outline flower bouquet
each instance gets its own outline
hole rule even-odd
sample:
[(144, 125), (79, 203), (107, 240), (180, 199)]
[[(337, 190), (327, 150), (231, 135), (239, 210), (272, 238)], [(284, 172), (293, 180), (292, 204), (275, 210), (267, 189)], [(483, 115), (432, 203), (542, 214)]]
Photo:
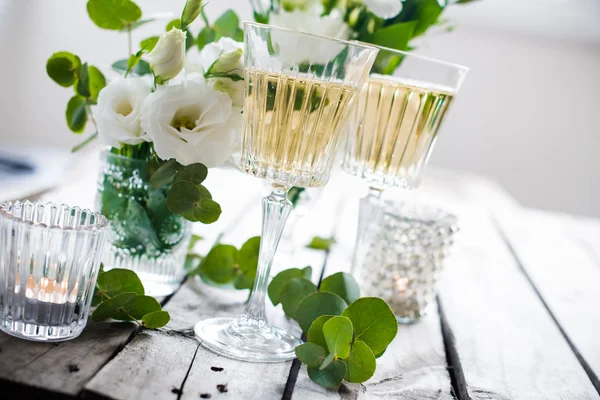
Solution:
[[(222, 209), (203, 184), (209, 169), (226, 162), (239, 147), (242, 123), (243, 90), (242, 40), (238, 17), (230, 9), (211, 26), (199, 0), (188, 0), (180, 18), (169, 22), (164, 33), (142, 40), (138, 51), (112, 65), (112, 70), (118, 73), (116, 77), (107, 80), (101, 69), (82, 61), (77, 55), (64, 51), (53, 54), (47, 62), (47, 73), (58, 85), (74, 88), (75, 94), (68, 102), (66, 116), (68, 126), (74, 133), (82, 133), (89, 122), (96, 131), (73, 150), (76, 151), (96, 138), (109, 147), (103, 152), (98, 185), (97, 209), (110, 219), (111, 225), (110, 247), (103, 259), (105, 269), (128, 268), (137, 272), (150, 294), (160, 296), (171, 294), (185, 276), (184, 263), (189, 243), (191, 222), (214, 223), (219, 217)], [(141, 9), (130, 0), (113, 1), (89, 0), (86, 8), (92, 21), (101, 28), (124, 31), (132, 42), (130, 33), (140, 25), (153, 21), (153, 17), (142, 19)], [(189, 26), (201, 14), (206, 26), (195, 38)]]

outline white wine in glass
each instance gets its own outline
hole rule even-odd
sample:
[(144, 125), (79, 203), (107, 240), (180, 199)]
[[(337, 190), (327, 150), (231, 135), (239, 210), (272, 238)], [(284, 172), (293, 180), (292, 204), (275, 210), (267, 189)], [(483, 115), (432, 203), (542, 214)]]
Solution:
[[(250, 299), (242, 315), (237, 318), (212, 318), (198, 322), (193, 330), (203, 345), (219, 354), (246, 361), (263, 362), (278, 362), (295, 358), (295, 347), (302, 343), (300, 339), (282, 329), (269, 325), (265, 315), (265, 298), (269, 274), (276, 250), (292, 206), (286, 195), (291, 186), (318, 187), (327, 183), (334, 156), (340, 141), (353, 100), (361, 88), (376, 57), (377, 49), (368, 45), (317, 36), (261, 24), (245, 23), (244, 64), (246, 68), (245, 81), (244, 126), (240, 166), (243, 172), (271, 181), (272, 193), (262, 200), (263, 223), (257, 271)], [(308, 59), (298, 59), (298, 54), (292, 50), (296, 46), (314, 48)]]
[[(376, 46), (379, 52), (366, 84), (362, 88), (347, 126), (348, 134), (341, 168), (348, 174), (359, 177), (369, 185), (368, 195), (360, 201), (358, 228), (351, 272), (356, 274), (361, 266), (369, 223), (377, 220), (381, 209), (382, 193), (386, 188), (400, 187), (411, 189), (418, 187), (445, 116), (468, 71), (466, 67), (435, 60), (396, 50)], [(396, 68), (395, 75), (383, 75), (382, 72), (391, 72)]]

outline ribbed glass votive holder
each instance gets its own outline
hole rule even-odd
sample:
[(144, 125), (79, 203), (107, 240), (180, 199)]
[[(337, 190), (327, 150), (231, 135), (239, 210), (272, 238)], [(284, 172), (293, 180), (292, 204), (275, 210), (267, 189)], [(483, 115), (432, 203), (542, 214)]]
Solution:
[(360, 275), (360, 285), (364, 296), (374, 296), (382, 298), (390, 305), (400, 323), (411, 323), (425, 315), (427, 307), (434, 301), (437, 290), (436, 285), (445, 259), (453, 242), (454, 235), (458, 230), (456, 217), (440, 209), (417, 203), (400, 203), (386, 202), (383, 212), (379, 216), (380, 220), (371, 224), (367, 235), (365, 260)]
[(0, 203), (0, 330), (17, 337), (38, 341), (61, 341), (77, 337), (86, 325), (100, 264), (100, 255), (103, 249), (108, 223), (107, 219), (98, 213), (64, 205), (48, 203), (17, 202)]

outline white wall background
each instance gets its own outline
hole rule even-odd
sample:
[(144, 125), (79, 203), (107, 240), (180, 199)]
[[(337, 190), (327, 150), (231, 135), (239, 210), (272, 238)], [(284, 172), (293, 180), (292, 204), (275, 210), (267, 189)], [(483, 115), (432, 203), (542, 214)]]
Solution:
[[(598, 122), (600, 115), (600, 0), (482, 0), (472, 4), (450, 8), (446, 14), (458, 28), (453, 33), (433, 32), (419, 43), (419, 53), (471, 66), (471, 71), (448, 117), (431, 161), (434, 166), (465, 170), (488, 176), (496, 180), (523, 204), (536, 207), (600, 216), (600, 128)], [(68, 148), (82, 140), (69, 132), (64, 121), (64, 108), (72, 92), (53, 83), (45, 74), (45, 61), (52, 53), (59, 50), (72, 51), (91, 63), (100, 66), (127, 56), (126, 36), (115, 32), (100, 30), (88, 19), (84, 0), (0, 0), (0, 149), (10, 144), (50, 146)], [(228, 8), (234, 8), (244, 20), (252, 17), (248, 0), (211, 0), (206, 11), (213, 19)], [(145, 15), (163, 11), (179, 12), (184, 0), (137, 0)], [(162, 28), (163, 22), (148, 25), (135, 33), (135, 43)], [(198, 33), (201, 22), (193, 30)]]

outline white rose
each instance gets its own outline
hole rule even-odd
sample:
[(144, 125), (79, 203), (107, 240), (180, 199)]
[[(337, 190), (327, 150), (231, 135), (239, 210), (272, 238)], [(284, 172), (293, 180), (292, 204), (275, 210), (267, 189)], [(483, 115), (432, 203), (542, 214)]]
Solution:
[(398, 15), (402, 10), (402, 0), (363, 0), (363, 1), (367, 8), (377, 16), (381, 18), (386, 19), (392, 18)]
[[(218, 42), (214, 42), (207, 45), (199, 52), (190, 50), (187, 55), (185, 67), (187, 72), (198, 72), (205, 74), (210, 72), (225, 73), (244, 77), (244, 69), (242, 55), (243, 43), (237, 42), (231, 38), (223, 37)], [(235, 81), (229, 78), (208, 78), (208, 82), (212, 84), (215, 89), (228, 93), (232, 99), (235, 107), (243, 107), (244, 95), (244, 80), (239, 80)]]
[(181, 30), (173, 27), (170, 31), (162, 34), (154, 48), (149, 55), (149, 63), (158, 82), (164, 82), (177, 76), (184, 66), (185, 60), (185, 47), (186, 33)]
[(120, 77), (113, 80), (100, 92), (95, 115), (99, 137), (102, 142), (113, 147), (119, 147), (123, 144), (135, 145), (150, 140), (141, 128), (140, 121), (140, 115), (144, 100), (151, 92), (151, 85), (144, 78), (124, 78)]
[[(350, 37), (350, 30), (339, 10), (335, 9), (328, 15), (321, 16), (323, 10), (322, 6), (318, 5), (306, 11), (296, 10), (289, 12), (282, 10), (278, 13), (271, 14), (269, 24), (297, 31), (328, 37), (346, 40)], [(292, 63), (308, 62), (315, 64), (324, 64), (331, 61), (341, 50), (339, 43), (322, 44), (316, 49), (314, 39), (292, 35), (287, 32), (273, 31), (271, 35), (281, 57), (285, 62)]]
[(215, 89), (205, 81), (203, 77), (199, 75), (178, 84), (172, 84), (161, 87), (147, 97), (144, 103), (141, 120), (142, 126), (154, 143), (154, 148), (159, 157), (166, 160), (173, 158), (183, 165), (202, 163), (208, 167), (215, 167), (226, 161), (239, 146), (242, 120), (241, 110), (232, 106), (232, 102), (228, 95)]

